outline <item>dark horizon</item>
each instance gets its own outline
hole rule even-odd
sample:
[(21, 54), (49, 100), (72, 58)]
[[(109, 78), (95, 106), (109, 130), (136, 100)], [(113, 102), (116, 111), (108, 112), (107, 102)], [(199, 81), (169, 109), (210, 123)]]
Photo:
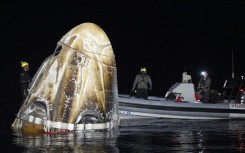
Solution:
[(195, 2), (161, 1), (139, 2), (136, 5), (129, 1), (109, 2), (84, 1), (84, 2), (74, 0), (69, 2), (60, 1), (59, 3), (17, 2), (9, 1), (1, 5), (1, 15), (2, 19), (1, 30), (2, 35), (1, 40), (1, 53), (0, 53), (2, 69), (2, 85), (7, 88), (1, 96), (4, 100), (7, 96), (12, 99), (16, 99), (20, 96), (19, 89), (19, 80), (20, 66), (19, 62), (22, 60), (30, 63), (30, 71), (33, 76), (46, 58), (53, 53), (57, 43), (66, 33), (74, 27), (82, 23), (88, 22), (92, 22), (100, 26), (108, 36), (111, 42), (115, 55), (118, 73), (118, 81), (119, 93), (129, 94), (132, 87), (135, 75), (138, 73), (141, 67), (145, 66), (152, 79), (153, 85), (153, 90), (149, 95), (164, 96), (168, 89), (176, 82), (180, 82), (184, 68), (192, 77), (193, 83), (198, 84), (201, 70), (207, 70), (212, 80), (211, 88), (221, 90), (225, 79), (232, 76), (232, 49), (234, 52), (234, 71), (236, 78), (245, 74), (243, 59), (245, 54), (244, 47), (244, 10), (242, 10), (242, 5), (236, 2)]

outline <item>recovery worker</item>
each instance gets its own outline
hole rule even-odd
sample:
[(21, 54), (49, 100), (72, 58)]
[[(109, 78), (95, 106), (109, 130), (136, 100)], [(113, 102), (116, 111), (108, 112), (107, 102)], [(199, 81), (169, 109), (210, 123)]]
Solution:
[(147, 71), (145, 67), (144, 67), (140, 69), (140, 73), (136, 75), (133, 86), (131, 92), (132, 93), (134, 93), (135, 88), (137, 88), (136, 91), (136, 96), (134, 97), (138, 98), (148, 99), (146, 98), (148, 98), (148, 94), (152, 89), (152, 82), (150, 77), (147, 73)]

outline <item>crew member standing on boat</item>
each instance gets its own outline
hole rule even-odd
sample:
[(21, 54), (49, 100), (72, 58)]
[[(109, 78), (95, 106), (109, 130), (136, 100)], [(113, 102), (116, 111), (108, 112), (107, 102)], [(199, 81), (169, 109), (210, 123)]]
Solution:
[(21, 64), (22, 72), (20, 74), (20, 85), (22, 97), (23, 98), (22, 101), (25, 99), (28, 94), (29, 83), (30, 83), (32, 79), (31, 78), (30, 74), (29, 73), (29, 64), (26, 62), (21, 61), (20, 64)]
[(199, 88), (197, 88), (201, 96), (201, 98), (200, 98), (203, 103), (204, 101), (204, 103), (209, 101), (210, 90), (211, 82), (211, 78), (209, 77), (207, 72), (205, 71), (201, 73), (202, 76), (200, 80), (199, 79), (198, 87)]
[(136, 94), (136, 98), (142, 98), (147, 99), (148, 97), (148, 92), (152, 90), (152, 82), (150, 77), (147, 73), (147, 71), (145, 67), (144, 67), (140, 69), (140, 73), (136, 75), (133, 86), (131, 92), (133, 93), (137, 85)]

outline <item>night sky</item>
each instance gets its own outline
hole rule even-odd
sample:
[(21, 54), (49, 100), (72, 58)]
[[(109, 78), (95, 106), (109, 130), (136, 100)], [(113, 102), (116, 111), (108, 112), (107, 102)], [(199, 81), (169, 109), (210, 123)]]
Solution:
[(22, 60), (30, 63), (30, 71), (33, 76), (45, 58), (52, 54), (58, 41), (70, 30), (81, 23), (92, 22), (100, 26), (108, 36), (111, 42), (116, 57), (119, 93), (123, 93), (128, 94), (132, 87), (135, 76), (139, 71), (141, 67), (146, 66), (153, 83), (153, 90), (149, 95), (164, 96), (168, 89), (176, 82), (181, 82), (182, 72), (186, 69), (188, 74), (192, 75), (193, 83), (198, 84), (201, 70), (207, 70), (212, 80), (212, 89), (220, 90), (225, 80), (232, 75), (232, 49), (234, 57), (234, 70), (235, 76), (245, 75), (244, 61), (245, 53), (245, 29), (245, 7), (244, 3), (229, 1), (221, 1), (217, 2), (211, 1), (172, 1), (158, 0), (130, 1), (126, 0), (118, 1), (72, 0), (41, 3), (38, 1), (14, 1), (10, 0), (5, 2), (0, 2), (1, 30), (1, 49), (0, 53), (2, 70), (1, 73), (1, 79), (2, 91), (1, 98), (10, 98), (11, 101), (20, 99), (19, 76), (21, 69), (19, 62)]

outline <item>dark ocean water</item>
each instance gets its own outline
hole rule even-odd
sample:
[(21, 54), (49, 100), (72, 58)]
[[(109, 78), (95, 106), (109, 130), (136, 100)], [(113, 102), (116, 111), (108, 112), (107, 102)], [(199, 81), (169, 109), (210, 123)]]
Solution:
[(97, 132), (89, 132), (54, 135), (24, 135), (21, 133), (15, 133), (11, 130), (10, 126), (13, 120), (13, 116), (1, 115), (1, 123), (0, 138), (1, 150), (5, 150), (8, 152), (16, 152), (31, 153), (35, 152), (56, 153), (129, 153), (184, 153), (188, 152), (201, 153), (241, 153), (245, 152), (245, 120), (206, 120), (202, 121), (194, 120), (172, 119), (164, 119), (138, 120), (136, 124), (132, 124), (129, 126), (121, 126), (117, 131)]

